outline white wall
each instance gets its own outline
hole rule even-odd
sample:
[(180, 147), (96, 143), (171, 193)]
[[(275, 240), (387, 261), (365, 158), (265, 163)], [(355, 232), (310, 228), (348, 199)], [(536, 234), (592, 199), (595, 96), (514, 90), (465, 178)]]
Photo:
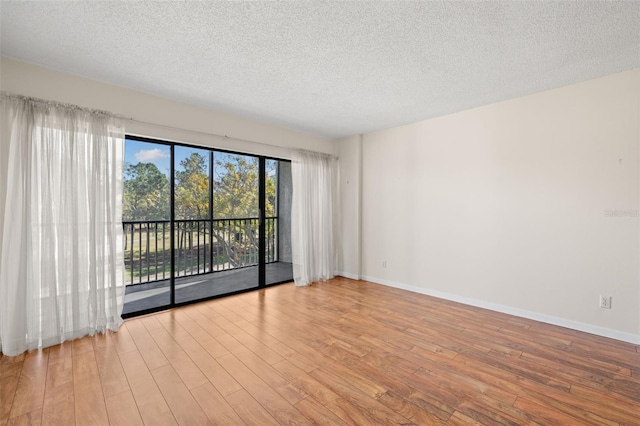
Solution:
[(362, 139), (359, 134), (351, 137), (336, 140), (336, 150), (339, 156), (340, 176), (339, 188), (340, 192), (340, 206), (341, 212), (340, 219), (340, 244), (337, 274), (359, 280), (361, 273), (360, 253), (361, 233), (361, 175)]
[[(233, 115), (173, 101), (136, 91), (36, 66), (4, 57), (0, 57), (0, 89), (8, 92), (108, 111), (141, 121), (159, 124), (151, 125), (134, 122), (126, 122), (126, 131), (130, 134), (183, 142), (202, 146), (220, 148), (255, 154), (267, 155), (286, 159), (290, 158), (290, 148), (299, 148), (334, 154), (334, 145), (331, 140), (299, 131), (246, 119)], [(226, 139), (209, 135), (208, 133), (223, 135), (259, 143), (252, 143), (240, 140)], [(187, 130), (177, 130), (169, 127), (176, 127)]]
[[(364, 135), (362, 146), (362, 275), (366, 279), (521, 315), (625, 340), (640, 343), (639, 230), (637, 213), (639, 204), (640, 75), (639, 69), (434, 119)], [(613, 309), (605, 310), (598, 307), (600, 293), (613, 296)], [(353, 221), (353, 207), (343, 204), (343, 222)], [(619, 210), (624, 217), (607, 217), (606, 211)], [(342, 169), (350, 170), (342, 157)], [(340, 155), (352, 148), (344, 146)]]

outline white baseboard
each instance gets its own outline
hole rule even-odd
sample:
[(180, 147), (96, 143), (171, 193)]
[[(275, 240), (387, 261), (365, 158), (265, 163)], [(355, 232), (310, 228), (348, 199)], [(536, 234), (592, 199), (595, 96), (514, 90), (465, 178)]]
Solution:
[[(383, 285), (439, 298), (503, 313), (533, 320), (605, 337), (635, 344), (640, 344), (640, 335), (615, 330), (544, 314), (475, 299), (457, 295), (428, 289), (421, 287), (390, 281), (370, 276), (362, 276), (360, 279)], [(341, 273), (339, 274), (351, 278)]]
[(356, 274), (354, 274), (342, 271), (335, 271), (335, 275), (344, 277), (355, 280), (359, 280), (361, 278)]

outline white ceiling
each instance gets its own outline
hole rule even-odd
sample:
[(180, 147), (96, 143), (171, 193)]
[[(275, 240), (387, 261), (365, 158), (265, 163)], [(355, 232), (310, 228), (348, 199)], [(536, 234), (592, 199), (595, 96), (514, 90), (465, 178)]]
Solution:
[(289, 2), (107, 2), (1, 1), (1, 55), (173, 99), (330, 137), (338, 137), (391, 127), (614, 73), (640, 66), (640, 1), (410, 2), (329, 2), (311, 1)]

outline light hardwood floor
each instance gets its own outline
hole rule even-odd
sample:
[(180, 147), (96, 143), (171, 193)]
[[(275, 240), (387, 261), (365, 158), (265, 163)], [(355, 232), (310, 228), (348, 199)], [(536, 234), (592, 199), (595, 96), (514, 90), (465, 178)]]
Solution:
[(127, 321), (119, 332), (82, 339), (15, 357), (0, 358), (0, 424), (102, 425), (227, 424), (267, 425), (288, 424), (419, 424), (562, 424), (640, 424), (640, 355), (638, 346), (369, 283), (339, 278), (303, 289), (289, 284), (207, 302)]

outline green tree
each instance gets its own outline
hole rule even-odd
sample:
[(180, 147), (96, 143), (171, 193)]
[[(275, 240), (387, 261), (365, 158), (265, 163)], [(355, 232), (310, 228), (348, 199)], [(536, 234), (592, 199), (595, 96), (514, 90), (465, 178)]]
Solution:
[(214, 192), (214, 218), (245, 218), (258, 216), (258, 159), (253, 157), (235, 156), (226, 156), (226, 161), (217, 160), (215, 165)]
[[(214, 218), (241, 218), (258, 217), (258, 204), (259, 167), (257, 158), (238, 155), (227, 155), (225, 161), (217, 160), (215, 165), (214, 188)], [(266, 209), (265, 213), (267, 217), (275, 215), (276, 184), (275, 161), (267, 161), (267, 174), (265, 182), (266, 198)]]
[(150, 220), (165, 220), (169, 218), (169, 182), (167, 176), (160, 171), (154, 163), (138, 163), (134, 165), (130, 164), (125, 165), (124, 182), (123, 220), (127, 221)]
[[(258, 190), (259, 186), (259, 162), (258, 158), (239, 155), (224, 154), (215, 162), (213, 187), (214, 197), (214, 219), (255, 218), (259, 216)], [(218, 222), (218, 226), (214, 227), (214, 235), (228, 262), (234, 266), (242, 265), (243, 259), (242, 254), (247, 251), (257, 253), (258, 243), (258, 236), (257, 221), (233, 221), (231, 222)], [(266, 192), (266, 206), (265, 213), (267, 217), (275, 215), (276, 183), (276, 162), (271, 160), (267, 162), (265, 186)]]
[(266, 163), (265, 190), (265, 217), (271, 217), (275, 216), (277, 211), (276, 204), (277, 200), (276, 195), (277, 190), (276, 189), (278, 175), (277, 174), (277, 161), (272, 160), (268, 160)]
[(175, 172), (176, 181), (175, 192), (176, 219), (205, 219), (209, 217), (209, 178), (207, 172), (206, 160), (199, 154), (194, 152), (189, 156), (181, 161), (182, 170)]
[[(259, 158), (222, 153), (214, 165), (213, 196), (213, 205), (214, 219), (258, 218)], [(194, 225), (206, 236), (210, 231), (226, 262), (234, 266), (243, 264), (246, 253), (257, 252), (258, 239), (257, 221), (216, 221), (211, 228), (206, 225), (190, 223), (180, 223), (178, 231), (178, 249), (193, 249)], [(178, 169), (175, 173), (175, 198), (176, 220), (209, 219), (209, 181), (207, 161), (200, 153), (192, 152), (189, 156), (182, 160)], [(275, 215), (276, 182), (275, 161), (269, 161), (266, 179), (266, 217)]]

